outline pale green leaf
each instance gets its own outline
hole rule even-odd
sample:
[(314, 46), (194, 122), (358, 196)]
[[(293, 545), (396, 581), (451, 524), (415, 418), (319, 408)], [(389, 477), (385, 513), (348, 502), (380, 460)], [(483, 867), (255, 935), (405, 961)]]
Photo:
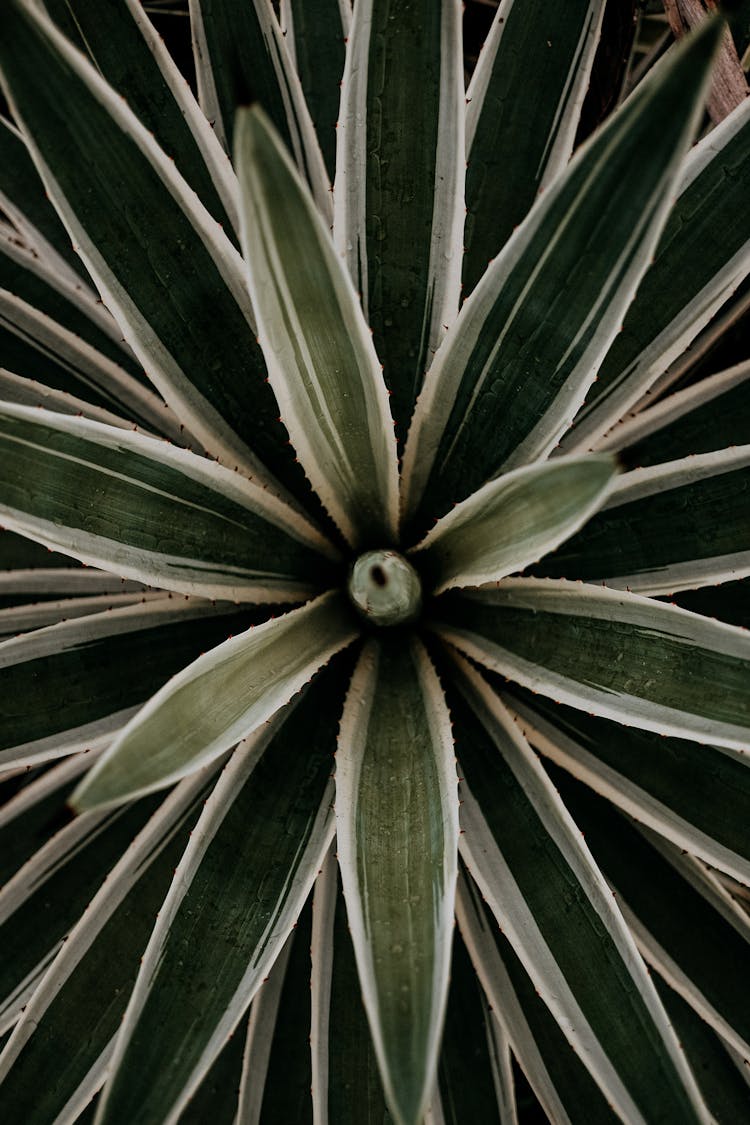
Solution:
[(432, 1092), (448, 988), (458, 838), (456, 780), (450, 722), (437, 677), (420, 642), (392, 640), (370, 642), (360, 658), (344, 709), (336, 769), (337, 847), (348, 917), (363, 996), (389, 1108), (398, 1125), (419, 1125)]
[(319, 497), (348, 539), (355, 545), (380, 546), (393, 540), (397, 516), (397, 471), (395, 442), (386, 391), (372, 341), (353, 287), (335, 251), (330, 234), (265, 114), (255, 108), (238, 111), (235, 147), (242, 194), (242, 237), (260, 338), (280, 411), (300, 460)]
[(664, 223), (681, 162), (696, 126), (722, 22), (708, 20), (700, 32), (683, 42), (671, 58), (658, 66), (550, 185), (466, 302), (435, 358), (414, 414), (404, 457), (404, 506), (411, 523), (422, 526), (499, 473), (550, 453), (582, 403), (648, 264)]
[(467, 149), (465, 253), (463, 263), (463, 293), (467, 296), (533, 204), (535, 198), (565, 166), (571, 154), (598, 41), (604, 7), (604, 0), (573, 0), (563, 5), (541, 0), (501, 0), (482, 49), (467, 92)]
[(463, 193), (465, 159), (461, 16), (460, 0), (394, 4), (389, 0), (358, 0), (354, 12), (342, 88), (335, 191), (335, 232), (337, 245), (358, 291), (392, 397), (392, 408), (402, 446), (417, 395), (439, 342), (458, 311), (464, 214)]
[(321, 213), (330, 221), (332, 212), (330, 185), (319, 144), (301, 86), (270, 0), (189, 0), (189, 4), (199, 97), (203, 110), (224, 146), (229, 150), (234, 135), (237, 108), (257, 101), (267, 113), (312, 191)]
[(738, 579), (750, 575), (750, 444), (711, 453), (700, 454), (634, 471), (622, 476), (616, 483), (604, 508), (573, 538), (540, 565), (536, 572), (548, 576), (604, 583), (612, 587), (656, 595)]
[(711, 743), (745, 753), (750, 735), (750, 699), (747, 688), (750, 671), (750, 636), (747, 631), (630, 593), (550, 579), (507, 579), (491, 590), (445, 595), (436, 610), (440, 635), (489, 668), (548, 697), (598, 715), (658, 733)]
[(500, 579), (525, 567), (551, 551), (581, 527), (603, 503), (610, 489), (617, 468), (613, 457), (588, 456), (523, 467), (489, 482), (443, 517), (413, 552), (420, 571), (439, 593), (450, 587), (477, 586)]
[(48, 411), (5, 403), (0, 405), (0, 512), (5, 526), (86, 562), (138, 581), (208, 598), (271, 602), (301, 600), (330, 578), (330, 566), (318, 554), (334, 550), (302, 516), (244, 477), (206, 459), (138, 433)]
[(450, 694), (461, 778), (461, 854), (504, 934), (563, 1031), (617, 1113), (631, 1123), (703, 1121), (701, 1099), (629, 931), (574, 822), (512, 718), (492, 690), (465, 661), (459, 664), (460, 699)]
[[(327, 669), (294, 706), (237, 750), (209, 799), (181, 861), (148, 948), (118, 1040), (110, 1078), (98, 1121), (142, 1123), (174, 1119), (197, 1087), (242, 1016), (283, 947), (307, 897), (333, 835), (331, 775), (339, 710), (345, 689), (338, 666)], [(192, 955), (184, 957), (187, 942)]]
[(172, 679), (133, 718), (74, 793), (71, 803), (78, 810), (116, 803), (169, 784), (215, 758), (262, 725), (300, 690), (316, 671), (357, 635), (352, 615), (337, 593), (328, 593), (306, 605), (241, 633), (201, 656)]

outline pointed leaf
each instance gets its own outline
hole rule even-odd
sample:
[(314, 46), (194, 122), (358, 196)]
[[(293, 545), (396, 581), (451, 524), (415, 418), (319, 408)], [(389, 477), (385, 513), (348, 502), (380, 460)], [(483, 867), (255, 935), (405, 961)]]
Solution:
[(237, 224), (237, 187), (230, 164), (213, 131), (140, 3), (135, 0), (103, 5), (91, 0), (43, 0), (47, 13), (70, 39), (87, 54), (107, 82), (123, 96), (139, 119), (154, 135), (161, 148), (174, 159), (178, 169), (217, 221), (230, 233)]
[(387, 397), (374, 348), (353, 288), (337, 257), (327, 229), (266, 116), (258, 108), (238, 111), (235, 144), (243, 204), (242, 239), (249, 270), (250, 289), (259, 323), (260, 339), (281, 413), (299, 457), (322, 502), (351, 542), (376, 547), (393, 540), (397, 515), (396, 455)]
[(309, 901), (290, 935), (291, 950), (280, 994), (277, 1016), (274, 1024), (268, 1069), (257, 1117), (238, 1116), (237, 1125), (287, 1125), (291, 1122), (310, 1122), (310, 1088), (311, 1082), (310, 1033), (310, 981), (311, 971), (310, 950), (311, 928), (311, 911)]
[(745, 203), (750, 182), (750, 98), (743, 103), (693, 149), (684, 166), (677, 199), (660, 240), (652, 264), (624, 318), (622, 330), (613, 340), (587, 399), (562, 447), (567, 453), (588, 448), (608, 431), (685, 349), (731, 295), (750, 269), (750, 224)]
[(745, 361), (679, 390), (615, 428), (600, 446), (610, 449), (628, 449), (628, 462), (639, 467), (673, 460), (693, 454), (706, 453), (738, 445), (750, 444), (750, 361)]
[(370, 642), (359, 661), (342, 716), (336, 775), (337, 846), (349, 922), (362, 991), (389, 1108), (398, 1125), (416, 1125), (422, 1119), (434, 1080), (448, 985), (456, 871), (457, 805), (450, 721), (437, 677), (421, 644), (414, 639), (409, 645), (396, 641)]
[(266, 722), (281, 706), (289, 701), (322, 665), (357, 636), (351, 613), (336, 593), (329, 593), (299, 608), (241, 633), (201, 656), (171, 680), (134, 717), (77, 789), (71, 802), (78, 811), (119, 802), (162, 787), (191, 772), (216, 757)]
[(40, 382), (17, 375), (0, 367), (0, 397), (3, 402), (43, 408), (59, 414), (65, 414), (92, 419), (122, 429), (132, 430), (137, 428), (134, 423), (123, 418), (103, 407), (96, 406), (67, 392), (51, 388)]
[(327, 670), (294, 706), (237, 750), (207, 804), (179, 865), (146, 954), (117, 1043), (110, 1079), (99, 1114), (99, 1122), (174, 1120), (219, 1053), (281, 951), (307, 897), (333, 834), (331, 773), (340, 703), (344, 689), (339, 668)]
[(360, 296), (390, 391), (400, 444), (404, 441), (415, 400), (440, 339), (458, 311), (464, 213), (463, 190), (465, 159), (461, 23), (461, 7), (457, 0), (394, 4), (387, 0), (357, 0), (348, 44), (339, 124), (337, 177), (335, 187), (335, 232), (337, 244)]
[[(75, 331), (75, 316), (72, 325), (72, 329), (8, 290), (0, 290), (0, 340), (4, 369), (10, 368), (57, 390), (82, 395), (95, 406), (113, 409), (133, 421), (183, 444), (187, 438), (158, 395), (135, 379), (119, 364), (93, 347)], [(66, 320), (66, 312), (59, 310)]]
[(124, 341), (116, 323), (90, 288), (49, 261), (31, 244), (23, 239), (10, 224), (0, 224), (0, 276), (2, 287), (86, 339), (89, 344), (145, 385), (146, 381), (142, 371)]
[(28, 999), (29, 985), (33, 986), (114, 865), (160, 803), (159, 799), (152, 797), (109, 814), (89, 813), (62, 828), (22, 867), (0, 892), (0, 944), (4, 952), (0, 968), (0, 1026), (6, 1027), (13, 1022)]
[(209, 1119), (212, 1125), (234, 1125), (237, 1111), (238, 1090), (242, 1066), (245, 1024), (241, 1024), (228, 1041), (179, 1119), (179, 1125), (204, 1125)]
[(257, 1125), (265, 1089), (268, 1083), (269, 1060), (289, 958), (295, 935), (294, 931), (289, 936), (284, 946), (252, 1001), (242, 1062), (239, 1099), (235, 1115), (237, 1125)]
[(313, 1119), (333, 1125), (347, 1125), (358, 1118), (365, 1107), (373, 1123), (392, 1125), (393, 1120), (386, 1106), (377, 1061), (362, 999), (354, 953), (343, 896), (340, 891), (335, 855), (330, 854), (316, 883), (313, 906), (311, 997), (312, 1001), (311, 1035)]
[(649, 261), (665, 218), (680, 163), (695, 127), (721, 23), (710, 20), (698, 34), (684, 41), (671, 59), (656, 68), (545, 192), (464, 305), (461, 314), (439, 350), (417, 407), (404, 456), (405, 510), (413, 522), (439, 515), (499, 472), (544, 456), (555, 446), (583, 400)]
[(488, 483), (442, 518), (424, 540), (414, 549), (421, 574), (435, 585), (435, 594), (450, 587), (476, 586), (499, 579), (526, 566), (551, 551), (583, 525), (601, 505), (610, 489), (616, 470), (614, 458), (588, 456), (521, 468)]
[(309, 491), (288, 447), (258, 345), (239, 255), (161, 149), (125, 103), (30, 0), (8, 0), (0, 12), (0, 74), (15, 116), (33, 138), (32, 155), (42, 178), (104, 300), (147, 373), (175, 413), (215, 458), (269, 481), (269, 473), (278, 474), (283, 485), (306, 497)]
[(493, 691), (467, 663), (459, 664), (461, 701), (450, 696), (462, 782), (462, 856), (498, 922), (560, 1027), (615, 1109), (626, 1121), (703, 1121), (699, 1094), (632, 938), (601, 875), (567, 811), (524, 738)]
[(28, 407), (1, 404), (0, 409), (0, 515), (5, 526), (90, 563), (142, 582), (215, 599), (278, 601), (299, 600), (324, 583), (331, 569), (317, 554), (327, 543), (300, 515), (239, 474), (165, 442), (91, 421)]
[(59, 829), (59, 810), (75, 781), (97, 756), (94, 750), (88, 754), (74, 755), (45, 771), (39, 776), (30, 780), (0, 806), (0, 887)]
[(81, 284), (88, 279), (85, 268), (72, 247), (70, 237), (50, 202), (21, 132), (10, 120), (0, 114), (0, 206), (27, 242), (50, 263), (54, 264), (68, 280)]
[(445, 1125), (462, 1125), (470, 1121), (501, 1125), (517, 1125), (510, 1055), (507, 1038), (502, 1056), (502, 1036), (496, 1036), (492, 1024), (500, 1031), (485, 1001), (481, 986), (462, 941), (457, 936), (454, 940), (447, 1014), (439, 1067), (439, 1085)]
[(0, 730), (0, 767), (35, 764), (106, 743), (169, 676), (173, 675), (206, 649), (226, 639), (230, 632), (246, 628), (259, 614), (239, 613), (230, 602), (219, 607), (199, 599), (158, 599), (52, 625), (0, 643), (0, 690), (3, 700), (3, 721)]
[(491, 1010), (493, 1019), (509, 1040), (523, 1072), (550, 1121), (571, 1122), (585, 1120), (588, 1125), (611, 1125), (620, 1120), (571, 1046), (485, 904), (476, 885), (460, 870), (456, 898), (457, 923)]
[[(0, 1099), (5, 1115), (29, 1125), (49, 1125), (73, 1100), (81, 1110), (105, 1078), (102, 1065), (108, 1063), (112, 1038), (116, 1033), (137, 974), (139, 962), (173, 874), (213, 780), (212, 767), (186, 781), (169, 796), (129, 846), (71, 932), (25, 1010), (0, 1059)], [(40, 1085), (39, 1075), (43, 1073), (55, 1077)], [(59, 1067), (60, 1058), (65, 1057), (65, 1067)]]
[(557, 580), (506, 579), (495, 589), (446, 596), (440, 603), (440, 634), (490, 669), (561, 702), (642, 729), (745, 751), (750, 733), (750, 699), (746, 690), (750, 668), (750, 637), (746, 631), (637, 595)]
[(330, 187), (319, 145), (301, 87), (270, 0), (189, 0), (199, 96), (203, 110), (224, 146), (229, 150), (234, 133), (236, 108), (257, 101), (269, 116), (310, 187), (322, 214), (331, 220)]
[(707, 1104), (718, 1125), (732, 1125), (745, 1119), (750, 1113), (750, 1090), (747, 1080), (741, 1075), (724, 1046), (714, 1033), (678, 995), (656, 976), (655, 984), (696, 1075)]
[(352, 14), (350, 0), (281, 0), (281, 25), (289, 53), (300, 79), (303, 94), (315, 128), (329, 179), (333, 183), (336, 159), (336, 133), (347, 40), (350, 32)]
[(579, 783), (555, 771), (562, 795), (614, 891), (644, 957), (681, 993), (727, 1042), (747, 1057), (750, 1053), (750, 1013), (743, 990), (736, 986), (745, 974), (750, 949), (750, 918), (698, 861), (681, 853), (645, 829), (638, 828)]
[(487, 267), (529, 211), (536, 195), (564, 168), (572, 152), (581, 108), (589, 81), (604, 9), (603, 0), (575, 0), (562, 6), (539, 0), (521, 3), (505, 0), (499, 4), (467, 92), (467, 153), (465, 253), (463, 263), (463, 294), (467, 297)]
[(636, 470), (621, 477), (603, 509), (579, 533), (539, 566), (535, 572), (554, 577), (564, 576), (648, 594), (665, 594), (696, 586), (714, 584), (750, 575), (750, 444)]
[(717, 868), (750, 885), (750, 842), (746, 828), (750, 820), (750, 772), (745, 762), (716, 748), (622, 726), (551, 702), (513, 686), (506, 701), (536, 749), (643, 824)]

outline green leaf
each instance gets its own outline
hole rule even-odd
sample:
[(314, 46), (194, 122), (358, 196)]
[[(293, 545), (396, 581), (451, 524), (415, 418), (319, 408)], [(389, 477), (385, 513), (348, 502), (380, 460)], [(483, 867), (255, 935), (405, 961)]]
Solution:
[(726, 1041), (746, 1057), (750, 1054), (750, 1011), (738, 982), (743, 979), (750, 946), (750, 918), (700, 862), (680, 852), (645, 829), (638, 828), (579, 783), (556, 771), (554, 778), (567, 805), (583, 833), (616, 896), (643, 955)]
[(179, 865), (146, 954), (119, 1037), (101, 1112), (101, 1122), (149, 1122), (176, 1117), (211, 1065), (257, 991), (292, 929), (333, 836), (331, 777), (338, 713), (344, 689), (339, 668), (333, 667), (312, 685), (297, 705), (238, 749), (218, 782)]
[(317, 135), (329, 180), (333, 183), (336, 160), (336, 133), (347, 40), (350, 32), (351, 20), (351, 0), (281, 0), (281, 24), (289, 54), (299, 76), (302, 89)]
[(342, 88), (334, 224), (337, 246), (362, 297), (362, 304), (392, 397), (392, 407), (400, 445), (404, 441), (417, 394), (445, 329), (458, 311), (464, 215), (463, 190), (465, 159), (461, 16), (459, 0), (420, 0), (416, 4), (383, 0), (359, 0), (355, 6)]
[(750, 774), (746, 762), (713, 747), (630, 728), (562, 706), (513, 686), (506, 700), (521, 722), (524, 732), (536, 749), (627, 813), (684, 849), (742, 881), (750, 883), (750, 844), (746, 827), (750, 821)]
[[(199, 812), (214, 779), (215, 767), (185, 781), (168, 797), (123, 854), (69, 936), (25, 1010), (0, 1061), (0, 1102), (9, 1118), (30, 1125), (47, 1125), (66, 1111), (72, 1121), (101, 1084), (111, 1053), (111, 1042), (118, 1029), (146, 942)], [(40, 1085), (39, 1074), (48, 1074), (49, 1080)], [(60, 1058), (65, 1057), (65, 1067), (59, 1067)]]
[[(113, 318), (102, 305), (94, 292), (77, 278), (58, 268), (29, 243), (23, 240), (10, 224), (1, 223), (0, 228), (0, 283), (3, 288), (84, 339), (100, 353), (141, 382), (146, 383), (145, 376), (122, 339), (122, 335)], [(128, 405), (128, 394), (123, 396), (123, 406)], [(129, 393), (137, 393), (138, 388), (130, 386)]]
[(580, 579), (647, 594), (664, 594), (691, 587), (714, 584), (750, 575), (750, 445), (697, 455), (628, 473), (618, 480), (605, 506), (580, 532), (535, 570), (546, 576)]
[(198, 1089), (179, 1118), (179, 1125), (205, 1125), (209, 1121), (214, 1125), (234, 1125), (237, 1112), (238, 1093), (245, 1041), (245, 1024), (241, 1023), (224, 1047)]
[(217, 757), (270, 719), (331, 657), (357, 637), (353, 616), (338, 594), (331, 592), (288, 613), (242, 632), (202, 655), (162, 687), (132, 719), (74, 793), (71, 803), (77, 811), (119, 802), (165, 786)]
[(95, 756), (95, 751), (87, 755), (73, 755), (36, 777), (32, 777), (0, 807), (0, 888), (29, 859), (41, 848), (58, 828), (60, 807), (78, 777), (88, 766)]
[(238, 107), (257, 102), (264, 108), (311, 189), (321, 213), (330, 221), (331, 213), (330, 185), (309, 111), (270, 0), (189, 0), (199, 96), (202, 108), (225, 148), (229, 149), (235, 130), (235, 115)]
[(557, 701), (646, 730), (745, 751), (750, 733), (750, 699), (746, 690), (750, 668), (750, 637), (745, 631), (672, 606), (632, 594), (552, 579), (505, 579), (496, 589), (446, 595), (437, 608), (439, 634), (488, 668)]
[(484, 44), (467, 93), (467, 149), (465, 253), (463, 263), (463, 294), (468, 297), (487, 267), (529, 211), (537, 194), (564, 168), (572, 152), (583, 100), (587, 89), (604, 9), (603, 0), (575, 0), (564, 5), (549, 4), (546, 0), (528, 0), (524, 3), (501, 2)]
[(628, 449), (627, 461), (639, 467), (750, 443), (750, 362), (743, 362), (675, 392), (616, 428), (602, 445), (606, 448)]
[(333, 551), (305, 519), (243, 476), (168, 443), (84, 419), (73, 418), (34, 408), (0, 404), (0, 512), (4, 525), (89, 563), (142, 582), (208, 598), (274, 602), (300, 600), (324, 583), (332, 571), (317, 553)]
[(703, 1121), (697, 1089), (628, 930), (580, 834), (539, 763), (496, 695), (470, 666), (462, 661), (459, 667), (461, 699), (450, 697), (461, 777), (461, 854), (501, 928), (562, 1030), (618, 1114), (628, 1121)]
[(330, 853), (316, 882), (313, 903), (313, 923), (311, 944), (312, 964), (311, 984), (312, 1012), (310, 1043), (312, 1062), (312, 1096), (314, 1120), (328, 1121), (328, 1125), (349, 1125), (354, 1121), (362, 1121), (363, 1125), (393, 1125), (393, 1119), (387, 1109), (374, 1048), (362, 999), (354, 953), (343, 896), (340, 891), (336, 858)]
[(121, 429), (132, 430), (138, 428), (132, 421), (128, 421), (107, 409), (93, 404), (67, 392), (49, 387), (35, 380), (26, 378), (0, 368), (0, 397), (4, 403), (11, 403), (27, 406), (40, 407), (57, 413), (89, 418)]
[(92, 0), (43, 0), (46, 11), (68, 37), (89, 56), (106, 81), (123, 96), (144, 126), (153, 133), (160, 147), (175, 160), (177, 167), (214, 217), (229, 233), (237, 223), (236, 187), (230, 165), (209, 124), (166, 48), (140, 4), (131, 0), (104, 5)]
[(0, 643), (0, 691), (4, 700), (0, 742), (0, 768), (29, 765), (105, 744), (164, 682), (206, 649), (224, 640), (230, 632), (246, 628), (258, 615), (240, 614), (231, 603), (218, 607), (199, 599), (160, 599), (59, 623)]
[(611, 1125), (620, 1120), (568, 1041), (489, 911), (482, 901), (477, 886), (460, 871), (457, 888), (456, 911), (458, 925), (495, 1020), (509, 1040), (526, 1077), (550, 1121), (585, 1121), (587, 1125)]
[(85, 268), (72, 247), (70, 237), (50, 202), (20, 130), (5, 117), (0, 114), (0, 206), (26, 240), (70, 281), (81, 283), (83, 278), (88, 279)]
[(455, 768), (449, 718), (437, 677), (419, 641), (390, 640), (369, 643), (359, 661), (344, 709), (336, 769), (337, 848), (348, 917), (364, 1001), (389, 1109), (398, 1125), (416, 1125), (421, 1121), (433, 1088), (448, 987), (458, 831)]
[(392, 542), (396, 531), (398, 492), (396, 452), (388, 401), (377, 356), (354, 289), (336, 254), (330, 234), (265, 114), (255, 107), (238, 111), (235, 146), (242, 196), (242, 240), (248, 266), (250, 290), (258, 318), (260, 339), (279, 407), (302, 465), (327, 510), (353, 545), (376, 547)]
[(294, 930), (278, 954), (267, 976), (258, 989), (251, 1004), (243, 1055), (239, 1097), (235, 1115), (237, 1125), (256, 1125), (268, 1079), (269, 1062), (281, 997), (294, 936)]
[[(280, 991), (278, 1009), (273, 1027), (268, 1070), (263, 1089), (262, 1103), (258, 1105), (259, 1116), (244, 1113), (242, 1104), (236, 1125), (252, 1125), (262, 1121), (264, 1125), (314, 1125), (310, 1095), (311, 1079), (310, 1035), (310, 964), (311, 910), (308, 902), (290, 936), (291, 949)], [(255, 1074), (248, 1066), (246, 1073), (251, 1086)]]
[(664, 223), (680, 162), (693, 135), (722, 22), (708, 20), (700, 32), (683, 42), (669, 60), (657, 67), (543, 194), (465, 304), (437, 354), (415, 412), (404, 456), (405, 512), (412, 524), (422, 525), (499, 473), (546, 455), (553, 449), (581, 404), (649, 261)]
[(5, 886), (0, 894), (0, 944), (4, 951), (0, 965), (0, 1027), (6, 1027), (15, 1020), (40, 976), (108, 873), (160, 803), (153, 797), (104, 816), (95, 812), (68, 823), (39, 849)]
[(137, 381), (118, 363), (112, 361), (63, 324), (9, 290), (0, 290), (0, 348), (4, 365), (2, 370), (13, 369), (59, 391), (83, 395), (94, 407), (114, 409), (121, 415), (184, 444), (185, 436), (159, 397)]
[(682, 352), (730, 296), (749, 271), (748, 244), (750, 230), (745, 202), (750, 182), (750, 102), (749, 98), (696, 146), (686, 161), (678, 188), (680, 192), (664, 230), (651, 265), (598, 372), (598, 376), (568, 438), (563, 439), (562, 448), (569, 453), (587, 447), (612, 427)]
[(551, 551), (583, 525), (601, 505), (610, 489), (616, 470), (614, 457), (588, 456), (523, 467), (489, 482), (443, 517), (414, 551), (421, 573), (439, 593), (450, 587), (476, 586), (502, 578), (525, 567)]
[(18, 604), (0, 609), (0, 637), (4, 638), (72, 619), (136, 604), (142, 604), (156, 600), (166, 605), (165, 596), (159, 592), (144, 593), (136, 591), (131, 593), (107, 594), (60, 599), (49, 598), (40, 603)]
[(750, 1090), (747, 1079), (742, 1075), (720, 1041), (712, 1031), (679, 996), (656, 977), (655, 983), (666, 1009), (695, 1072), (708, 1107), (718, 1125), (734, 1125), (750, 1116)]
[(446, 1020), (439, 1065), (439, 1085), (445, 1125), (463, 1125), (467, 1122), (497, 1123), (501, 1125), (517, 1125), (510, 1054), (506, 1039), (502, 1057), (500, 1053), (503, 1036), (485, 1000), (478, 980), (462, 940), (456, 937), (453, 944), (450, 987)]
[(269, 482), (269, 472), (302, 497), (310, 493), (288, 447), (259, 349), (239, 255), (151, 136), (123, 101), (30, 0), (9, 0), (0, 10), (0, 74), (15, 116), (34, 139), (32, 155), (92, 277), (133, 351), (171, 408), (213, 457)]

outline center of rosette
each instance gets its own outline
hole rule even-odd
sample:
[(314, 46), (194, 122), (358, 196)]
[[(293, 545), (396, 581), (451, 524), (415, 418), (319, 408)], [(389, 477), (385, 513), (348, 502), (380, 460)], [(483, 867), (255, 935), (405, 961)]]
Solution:
[(422, 604), (422, 591), (420, 578), (416, 570), (404, 557), (392, 550), (382, 549), (369, 551), (359, 556), (351, 568), (347, 588), (350, 599), (360, 614), (372, 624), (383, 627), (402, 625), (414, 620), (419, 614)]

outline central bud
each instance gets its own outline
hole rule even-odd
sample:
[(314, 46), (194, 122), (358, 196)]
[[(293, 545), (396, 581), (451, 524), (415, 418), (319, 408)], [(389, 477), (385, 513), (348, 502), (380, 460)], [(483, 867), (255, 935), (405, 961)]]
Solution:
[(394, 550), (371, 550), (359, 556), (352, 567), (347, 588), (350, 599), (360, 614), (374, 625), (384, 627), (406, 624), (418, 616), (422, 603), (421, 581), (414, 567), (403, 557)]

